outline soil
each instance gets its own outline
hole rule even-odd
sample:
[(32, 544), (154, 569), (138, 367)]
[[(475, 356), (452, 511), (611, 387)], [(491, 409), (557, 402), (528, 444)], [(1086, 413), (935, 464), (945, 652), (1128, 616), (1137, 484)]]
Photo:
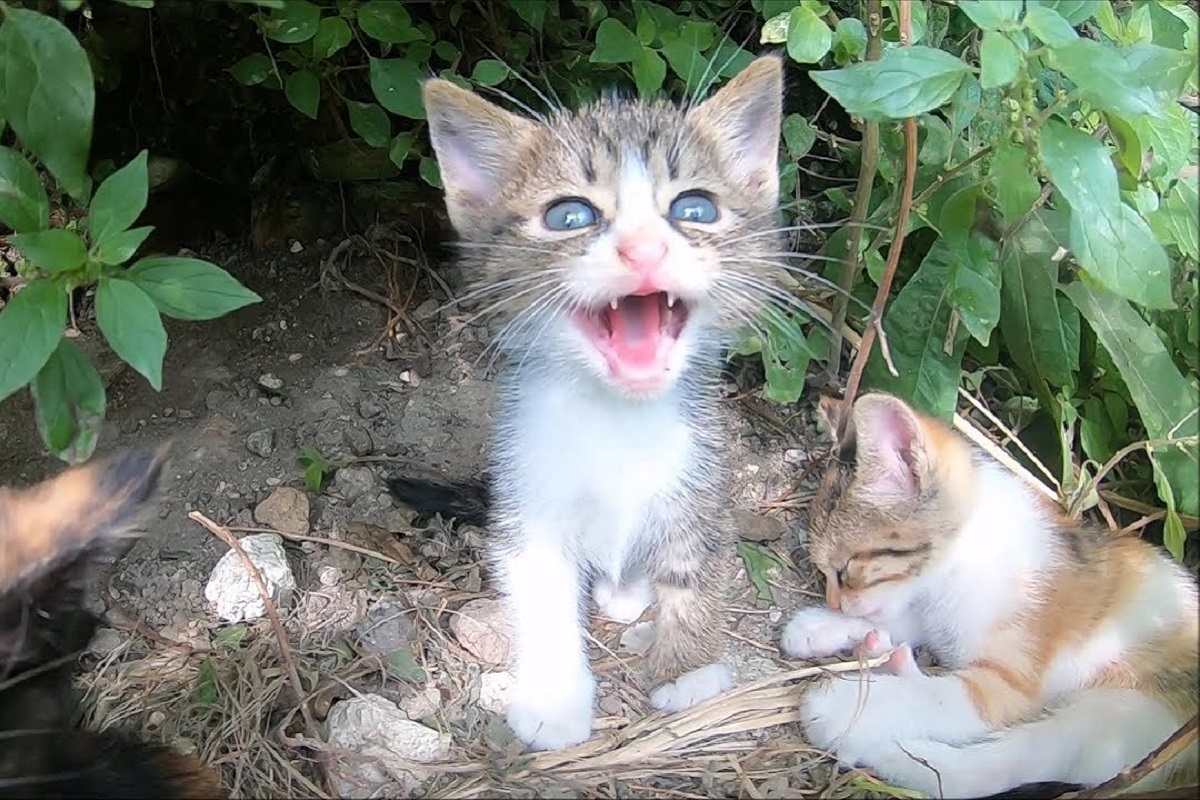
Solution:
[[(419, 519), (394, 504), (382, 481), (393, 471), (433, 470), (451, 478), (477, 478), (484, 463), (493, 389), (491, 366), (481, 358), (488, 331), (462, 311), (446, 310), (444, 291), (422, 265), (391, 279), (393, 302), (404, 311), (398, 334), (385, 332), (398, 315), (321, 270), (337, 243), (319, 240), (272, 253), (252, 253), (228, 242), (196, 253), (225, 267), (264, 298), (262, 302), (210, 323), (166, 322), (169, 339), (161, 393), (103, 349), (92, 324), (81, 319), (80, 334), (111, 377), (108, 414), (96, 453), (172, 439), (172, 459), (155, 518), (103, 582), (103, 604), (114, 626), (94, 648), (92, 692), (124, 662), (178, 642), (202, 651), (230, 641), (229, 626), (218, 622), (204, 596), (206, 580), (227, 546), (187, 516), (193, 510), (234, 529), (262, 527), (253, 509), (276, 489), (287, 485), (308, 493), (312, 537), (352, 544), (359, 552), (291, 539), (286, 546), (301, 595), (316, 596), (333, 581), (354, 590), (355, 605), (377, 617), (393, 604), (419, 611), (424, 637), (403, 629), (396, 635), (416, 641), (417, 677), (396, 670), (362, 669), (332, 685), (333, 695), (348, 696), (351, 686), (410, 702), (433, 688), (444, 709), (458, 708), (456, 744), (469, 749), (478, 744), (461, 739), (493, 732), (496, 715), (466, 711), (475, 704), (462, 676), (446, 675), (443, 649), (475, 679), (484, 667), (452, 641), (450, 620), (463, 602), (493, 596), (477, 554), (482, 532)], [(723, 390), (734, 412), (728, 416), (740, 534), (777, 561), (756, 589), (741, 560), (730, 608), (728, 644), (740, 682), (784, 671), (776, 640), (784, 613), (811, 592), (805, 571), (796, 569), (800, 539), (791, 514), (802, 501), (815, 438), (808, 410), (782, 409), (754, 399), (755, 372), (733, 370)], [(5, 485), (28, 485), (62, 468), (41, 445), (27, 392), (0, 404), (0, 477)], [(224, 764), (233, 790), (251, 794), (297, 787), (228, 771), (238, 757), (218, 735), (169, 729), (148, 699), (115, 714), (111, 695), (97, 715), (127, 716), (167, 738), (192, 736), (191, 745)], [(381, 262), (367, 249), (342, 245), (344, 278), (366, 288), (389, 284)], [(633, 720), (645, 712), (644, 696), (616, 677), (602, 682), (601, 713)], [(326, 619), (312, 622), (311, 596), (288, 610), (289, 631), (327, 644), (345, 631)], [(333, 465), (322, 492), (308, 491), (297, 452), (312, 445)], [(619, 647), (620, 626), (600, 625), (600, 650)], [(330, 662), (317, 659), (305, 685), (320, 684)], [(253, 622), (250, 637), (270, 641), (270, 627)], [(394, 565), (360, 555), (361, 551), (387, 555)], [(306, 761), (297, 770), (319, 783)], [(423, 264), (421, 253), (411, 252), (412, 264)], [(453, 284), (452, 269), (438, 268)], [(351, 607), (347, 627), (357, 623)]]

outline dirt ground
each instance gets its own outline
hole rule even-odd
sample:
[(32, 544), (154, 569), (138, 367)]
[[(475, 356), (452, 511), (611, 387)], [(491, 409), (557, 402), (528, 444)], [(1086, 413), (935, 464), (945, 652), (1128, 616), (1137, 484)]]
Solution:
[[(99, 588), (112, 628), (101, 630), (83, 664), (92, 724), (128, 726), (216, 762), (234, 796), (331, 796), (325, 769), (354, 772), (361, 755), (320, 743), (332, 704), (361, 693), (380, 694), (426, 725), (450, 735), (449, 755), (416, 773), (388, 766), (374, 791), (453, 796), (510, 796), (797, 797), (865, 790), (866, 776), (838, 776), (796, 737), (792, 707), (798, 684), (776, 646), (785, 611), (814, 593), (800, 557), (802, 529), (796, 518), (821, 455), (808, 410), (771, 407), (752, 395), (758, 379), (748, 370), (732, 371), (727, 383), (738, 525), (744, 541), (726, 627), (731, 662), (746, 693), (667, 720), (650, 717), (638, 663), (636, 640), (622, 625), (594, 622), (594, 664), (602, 680), (597, 737), (565, 757), (525, 756), (507, 733), (493, 695), (503, 684), (503, 663), (489, 663), (453, 624), (464, 604), (493, 598), (488, 575), (478, 561), (483, 531), (420, 520), (392, 503), (382, 480), (391, 472), (430, 467), (452, 477), (475, 477), (483, 464), (494, 387), (488, 363), (479, 360), (488, 331), (459, 310), (440, 310), (446, 295), (418, 253), (393, 239), (371, 248), (361, 240), (337, 249), (338, 274), (322, 272), (338, 242), (306, 242), (282, 252), (255, 254), (226, 244), (198, 254), (228, 268), (265, 300), (213, 323), (166, 322), (170, 339), (161, 394), (99, 349), (103, 373), (110, 375), (109, 410), (98, 452), (170, 439), (174, 444), (157, 516)], [(187, 515), (194, 510), (233, 530), (262, 528), (255, 507), (281, 486), (302, 490), (310, 501), (308, 540), (292, 537), (285, 544), (299, 591), (279, 606), (288, 635), (286, 652), (268, 619), (233, 625), (219, 622), (203, 595), (208, 576), (227, 546)], [(0, 474), (5, 484), (30, 484), (61, 467), (41, 447), (26, 392), (0, 405)], [(316, 448), (333, 466), (322, 492), (307, 490), (297, 452), (306, 445)], [(390, 296), (403, 310), (399, 336), (384, 333), (397, 315), (339, 278)], [(312, 724), (300, 716), (292, 669), (306, 697)], [(81, 339), (94, 346), (95, 331), (83, 322)]]

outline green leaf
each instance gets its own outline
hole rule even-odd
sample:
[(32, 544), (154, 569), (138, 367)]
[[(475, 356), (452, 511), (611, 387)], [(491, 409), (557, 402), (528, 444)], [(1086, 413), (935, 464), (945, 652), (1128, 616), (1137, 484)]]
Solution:
[(285, 95), (292, 106), (311, 119), (316, 119), (318, 112), (321, 90), (319, 79), (315, 73), (307, 69), (301, 69), (287, 76), (284, 86)]
[[(1150, 438), (1155, 439), (1195, 436), (1200, 428), (1196, 413), (1197, 401), (1194, 389), (1179, 371), (1162, 341), (1150, 326), (1128, 301), (1101, 289), (1075, 281), (1062, 289), (1084, 316), (1121, 375)], [(1200, 504), (1200, 465), (1195, 447), (1185, 453), (1173, 448), (1157, 450), (1155, 457), (1169, 480), (1179, 507), (1188, 515), (1196, 515)]]
[(1058, 240), (1043, 221), (1051, 217), (1035, 214), (1003, 246), (1001, 256), (1001, 305), (1000, 328), (1004, 343), (1016, 364), (1033, 383), (1061, 387), (1073, 387), (1079, 366), (1079, 315), (1069, 302), (1057, 296), (1058, 266), (1052, 259), (1059, 246)]
[(799, 114), (789, 114), (784, 120), (782, 126), (782, 133), (789, 159), (798, 160), (807, 155), (815, 143), (816, 139), (816, 130), (805, 117)]
[(323, 60), (329, 58), (348, 45), (352, 39), (352, 32), (350, 26), (341, 16), (331, 16), (321, 20), (312, 41), (313, 54), (315, 58)]
[(998, 31), (1010, 29), (1016, 26), (1024, 4), (1021, 0), (960, 0), (958, 6), (978, 27), (987, 31)]
[(765, 21), (760, 32), (760, 44), (777, 44), (787, 42), (791, 10), (778, 13)]
[(34, 379), (55, 350), (62, 337), (67, 318), (67, 296), (64, 288), (59, 282), (39, 278), (12, 295), (0, 313), (0, 342), (5, 343), (0, 349), (0, 402)]
[(31, 386), (38, 429), (47, 447), (57, 458), (72, 464), (84, 462), (93, 454), (106, 411), (106, 395), (103, 381), (88, 356), (71, 339), (61, 338), (56, 349), (34, 379)]
[(1009, 85), (1018, 77), (1022, 63), (1022, 55), (1016, 46), (1003, 34), (992, 31), (988, 31), (984, 33), (980, 50), (981, 70), (980, 80), (981, 88), (986, 91)]
[(1068, 45), (1079, 38), (1077, 33), (1072, 26), (1062, 15), (1052, 8), (1039, 4), (1030, 4), (1027, 10), (1025, 20), (1026, 25), (1029, 29), (1038, 39), (1051, 48), (1058, 48)]
[(951, 101), (948, 117), (948, 121), (951, 133), (956, 136), (965, 131), (978, 114), (981, 106), (982, 93), (979, 81), (972, 75), (968, 75), (956, 91)]
[(763, 395), (773, 402), (781, 404), (793, 403), (803, 394), (807, 372), (812, 356), (803, 332), (795, 319), (769, 306), (763, 314), (763, 326), (767, 335), (762, 344), (762, 359), (766, 380)]
[(476, 63), (472, 73), (472, 80), (484, 86), (495, 86), (504, 81), (509, 76), (509, 68), (505, 63), (492, 59), (483, 59)]
[(412, 119), (425, 119), (421, 88), (425, 73), (418, 64), (404, 59), (378, 59), (371, 56), (369, 71), (370, 86), (375, 97), (384, 108), (392, 113)]
[[(1037, 4), (1053, 10), (1062, 16), (1071, 26), (1077, 26), (1089, 19), (1094, 15), (1102, 4), (1104, 0), (1040, 0)], [(1035, 5), (1031, 1), (1030, 6)]]
[(986, 348), (989, 344), (990, 335), (999, 322), (1001, 305), (1001, 275), (996, 243), (978, 235), (952, 237), (947, 243), (957, 249), (957, 260), (953, 262), (951, 276), (950, 303), (958, 313), (961, 321), (973, 338)]
[(100, 184), (92, 198), (86, 223), (94, 243), (101, 243), (110, 237), (123, 232), (129, 228), (146, 207), (149, 182), (147, 165), (148, 151), (143, 150), (127, 164), (110, 175)]
[(618, 20), (612, 17), (608, 17), (601, 21), (596, 31), (595, 46), (589, 60), (593, 63), (619, 64), (632, 62), (640, 56), (643, 47), (637, 36)]
[(154, 229), (152, 225), (127, 230), (109, 237), (98, 244), (94, 252), (94, 258), (101, 264), (108, 266), (117, 266), (122, 264), (132, 257)]
[(412, 134), (407, 132), (399, 134), (393, 138), (389, 147), (389, 158), (397, 167), (402, 167), (407, 157), (413, 148), (415, 141)]
[(950, 158), (956, 139), (951, 133), (948, 125), (939, 116), (932, 114), (921, 115), (918, 123), (919, 129), (922, 135), (918, 157), (918, 162), (923, 165), (944, 165)]
[(1154, 238), (1147, 224), (1133, 209), (1121, 202), (1116, 172), (1105, 146), (1086, 134), (1056, 120), (1050, 120), (1041, 132), (1040, 153), (1043, 166), (1059, 194), (1071, 207), (1070, 246), (1081, 266), (1105, 287), (1150, 308), (1172, 308), (1170, 265), (1165, 252)]
[(687, 91), (691, 92), (705, 76), (710, 75), (710, 65), (708, 61), (702, 54), (695, 41), (686, 39), (682, 37), (663, 42), (660, 52), (676, 75), (683, 80)]
[(1051, 50), (1052, 63), (1077, 86), (1083, 98), (1098, 109), (1128, 116), (1145, 114), (1154, 117), (1163, 117), (1167, 103), (1175, 100), (1179, 96), (1169, 97), (1168, 87), (1184, 81), (1191, 66), (1190, 55), (1150, 45), (1141, 45), (1119, 49), (1085, 38), (1079, 38), (1072, 42)]
[(1161, 241), (1177, 245), (1183, 255), (1195, 261), (1200, 261), (1200, 241), (1198, 241), (1198, 219), (1200, 219), (1200, 203), (1198, 197), (1200, 186), (1197, 176), (1193, 174), (1187, 178), (1179, 180), (1172, 189), (1163, 199), (1157, 211), (1149, 216), (1148, 221), (1152, 230)]
[(400, 44), (424, 39), (423, 35), (413, 24), (409, 13), (400, 0), (369, 0), (358, 9), (357, 18), (359, 26), (365, 34), (378, 41), (389, 44)]
[(520, 18), (531, 28), (539, 34), (543, 32), (548, 5), (547, 0), (513, 0), (510, 5)]
[(1168, 180), (1174, 178), (1182, 168), (1191, 163), (1195, 163), (1196, 142), (1200, 137), (1200, 116), (1177, 103), (1173, 103), (1166, 107), (1164, 117), (1154, 118), (1143, 115), (1129, 119), (1130, 125), (1136, 133), (1141, 149), (1152, 151), (1153, 159), (1147, 176), (1153, 180)]
[(865, 52), (868, 39), (865, 27), (861, 21), (854, 17), (842, 17), (838, 22), (833, 38), (832, 49), (847, 62), (860, 58)]
[(261, 297), (241, 284), (227, 272), (216, 265), (198, 259), (162, 256), (151, 256), (138, 261), (125, 274), (125, 278), (143, 292), (163, 315), (182, 320), (211, 320), (250, 304), (261, 302)]
[(923, 46), (890, 49), (877, 61), (859, 63), (844, 69), (828, 71), (815, 71), (808, 73), (820, 87), (835, 98), (847, 111), (868, 120), (881, 121), (918, 116), (943, 105), (954, 95), (970, 68), (964, 61), (946, 52)]
[(417, 664), (410, 647), (404, 647), (390, 653), (386, 660), (386, 670), (394, 678), (412, 683), (420, 684), (426, 680), (426, 672), (421, 666)]
[(391, 140), (391, 126), (390, 119), (385, 111), (378, 105), (374, 103), (364, 103), (348, 100), (347, 107), (349, 114), (349, 119), (352, 130), (370, 146), (378, 148), (388, 146)]
[(6, 147), (0, 147), (0, 222), (17, 232), (39, 231), (49, 227), (49, 201), (36, 169), (18, 152)]
[(418, 170), (421, 177), (428, 185), (438, 189), (443, 188), (441, 179), (439, 166), (435, 158), (428, 156), (422, 156)]
[(769, 580), (771, 572), (782, 565), (779, 561), (758, 545), (752, 542), (743, 540), (738, 542), (737, 551), (745, 569), (749, 580), (756, 589), (758, 599), (767, 602), (775, 602)]
[(963, 330), (950, 331), (953, 310), (950, 300), (951, 279), (956, 258), (944, 239), (937, 239), (917, 270), (892, 301), (885, 314), (884, 326), (888, 339), (890, 355), (900, 377), (892, 377), (877, 349), (872, 353), (867, 370), (870, 387), (895, 393), (918, 408), (942, 419), (949, 419), (955, 410), (962, 360), (968, 338)]
[(829, 52), (833, 42), (833, 33), (826, 22), (817, 15), (809, 6), (801, 5), (793, 9), (790, 13), (787, 38), (787, 50), (790, 57), (800, 63), (817, 63)]
[(83, 201), (91, 189), (87, 166), (92, 135), (95, 95), (93, 75), (86, 53), (74, 35), (57, 20), (29, 9), (9, 8), (0, 27), (0, 95), (9, 124), (25, 148), (32, 152), (75, 200)]
[(87, 254), (83, 241), (74, 231), (65, 229), (50, 229), (24, 234), (15, 234), (8, 237), (9, 242), (26, 258), (36, 266), (51, 274), (57, 274), (76, 270), (84, 264)]
[(996, 145), (988, 174), (999, 211), (1006, 226), (1011, 226), (1032, 208), (1041, 192), (1039, 181), (1030, 166), (1030, 158), (1026, 148), (1007, 141), (1001, 141)]
[(658, 53), (649, 47), (643, 47), (642, 51), (632, 63), (633, 76), (640, 95), (646, 97), (657, 93), (661, 88), (666, 76), (666, 63)]
[(128, 6), (143, 10), (151, 10), (154, 6), (154, 0), (118, 0), (116, 1)]
[(289, 0), (281, 8), (275, 9), (268, 15), (262, 15), (260, 24), (264, 33), (273, 40), (287, 44), (298, 44), (313, 38), (318, 30), (320, 18), (320, 8), (307, 0)]
[(144, 377), (156, 391), (161, 391), (162, 363), (167, 345), (167, 337), (154, 301), (134, 282), (120, 278), (102, 277), (98, 282), (95, 305), (98, 326), (115, 353)]
[(244, 85), (251, 86), (263, 83), (273, 73), (273, 65), (267, 54), (255, 53), (238, 60), (229, 70), (235, 80)]
[(238, 650), (249, 633), (249, 627), (244, 624), (239, 624), (218, 630), (213, 637), (213, 641), (217, 646), (232, 650)]

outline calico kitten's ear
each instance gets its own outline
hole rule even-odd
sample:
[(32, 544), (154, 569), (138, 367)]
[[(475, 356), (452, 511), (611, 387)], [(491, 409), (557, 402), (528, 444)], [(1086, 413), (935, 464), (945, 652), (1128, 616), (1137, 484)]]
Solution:
[(480, 212), (491, 207), (504, 184), (524, 138), (537, 129), (535, 123), (505, 110), (445, 79), (432, 79), (425, 83), (422, 90), (432, 144), (437, 158), (451, 222), (461, 233), (471, 229)]
[(853, 409), (852, 422), (857, 440), (857, 481), (860, 488), (874, 503), (887, 504), (917, 499), (930, 476), (930, 459), (922, 427), (914, 411), (897, 397), (880, 393), (870, 393), (859, 398)]
[(783, 95), (783, 61), (777, 55), (760, 56), (688, 115), (693, 124), (716, 136), (724, 152), (732, 159), (736, 179), (741, 180), (748, 192), (766, 195), (772, 203), (778, 200), (778, 157)]

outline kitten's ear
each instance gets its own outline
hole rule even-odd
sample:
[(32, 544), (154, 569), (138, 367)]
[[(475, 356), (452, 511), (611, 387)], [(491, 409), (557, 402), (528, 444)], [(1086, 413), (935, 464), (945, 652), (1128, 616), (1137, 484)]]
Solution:
[(736, 177), (743, 181), (748, 192), (767, 194), (774, 203), (778, 196), (778, 155), (782, 113), (783, 89), (783, 62), (779, 56), (760, 56), (704, 102), (688, 113), (692, 122), (718, 138), (725, 153), (732, 159)]
[(491, 207), (507, 178), (511, 166), (524, 138), (536, 131), (535, 123), (505, 110), (445, 79), (431, 79), (424, 84), (422, 91), (432, 144), (437, 158), (451, 221), (460, 232), (470, 228), (480, 212)]
[(851, 406), (848, 401), (828, 395), (824, 395), (819, 398), (817, 409), (817, 428), (832, 440), (834, 452), (840, 460), (847, 462), (851, 460), (856, 449), (856, 437)]
[(886, 504), (917, 499), (929, 476), (930, 460), (922, 427), (914, 411), (904, 402), (893, 396), (880, 393), (862, 395), (854, 405), (852, 420), (857, 439), (857, 474), (860, 487), (875, 502)]

